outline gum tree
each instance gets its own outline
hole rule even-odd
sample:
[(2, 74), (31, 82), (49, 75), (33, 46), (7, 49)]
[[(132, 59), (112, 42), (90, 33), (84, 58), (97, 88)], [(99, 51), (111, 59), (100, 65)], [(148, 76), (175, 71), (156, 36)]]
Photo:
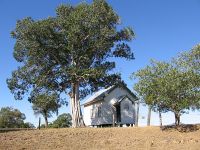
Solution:
[(192, 80), (197, 77), (195, 73), (193, 71), (189, 70), (185, 70), (172, 61), (168, 63), (166, 62), (159, 62), (153, 61), (150, 66), (147, 66), (146, 68), (139, 70), (136, 74), (135, 72), (135, 77), (139, 79), (139, 81), (135, 86), (135, 90), (143, 97), (147, 104), (151, 105), (152, 106), (154, 110), (161, 112), (171, 111), (174, 113), (175, 117), (175, 124), (178, 125), (180, 124), (180, 118), (181, 114), (185, 113), (188, 108), (189, 110), (192, 105), (193, 105), (197, 90), (194, 85), (195, 85), (195, 80)]
[(112, 8), (105, 0), (94, 0), (91, 4), (83, 3), (75, 6), (67, 5), (61, 5), (56, 10), (56, 16), (40, 20), (34, 20), (30, 17), (17, 21), (16, 28), (12, 32), (12, 36), (16, 41), (13, 54), (16, 60), (21, 63), (20, 67), (12, 73), (12, 77), (7, 80), (8, 86), (15, 97), (15, 99), (22, 99), (25, 93), (31, 94), (30, 93), (37, 90), (38, 87), (44, 87), (58, 92), (65, 93), (70, 96), (70, 102), (72, 117), (72, 127), (79, 127), (84, 125), (80, 107), (80, 100), (88, 94), (97, 90), (102, 87), (106, 87), (111, 85), (120, 80), (120, 75), (116, 73), (111, 72), (115, 67), (115, 62), (113, 61), (115, 57), (123, 58), (130, 60), (134, 58), (130, 48), (127, 43), (133, 39), (134, 33), (130, 27), (120, 28), (120, 18)]
[[(149, 65), (144, 68), (139, 70), (135, 73), (132, 74), (132, 78), (137, 78), (138, 80), (138, 81), (134, 86), (134, 90), (140, 95), (143, 100), (148, 106), (150, 111), (152, 110), (159, 113), (160, 123), (161, 127), (162, 125), (162, 118), (161, 113), (167, 111), (167, 107), (164, 106), (164, 102), (160, 99), (161, 86), (162, 88), (161, 83), (162, 85), (161, 79), (163, 75), (164, 72), (168, 69), (169, 65), (170, 64), (154, 61), (156, 60), (151, 60), (151, 61), (150, 65)], [(148, 118), (147, 122), (149, 126), (150, 123), (150, 114), (148, 111)]]
[(47, 129), (48, 125), (48, 118), (52, 116), (52, 113), (58, 113), (58, 108), (60, 108), (65, 102), (61, 99), (60, 99), (58, 94), (56, 93), (47, 92), (43, 93), (35, 93), (35, 95), (31, 97), (31, 103), (33, 104), (32, 106), (33, 110), (36, 115), (41, 114), (44, 118), (45, 122), (45, 126)]
[(190, 82), (192, 89), (192, 94), (193, 96), (191, 100), (193, 101), (192, 108), (195, 109), (199, 109), (200, 107), (200, 45), (196, 45), (196, 46), (191, 49), (191, 50), (184, 52), (180, 54), (179, 54), (178, 58), (174, 59), (174, 61), (177, 65), (182, 70), (186, 72), (190, 72), (191, 76), (190, 77)]

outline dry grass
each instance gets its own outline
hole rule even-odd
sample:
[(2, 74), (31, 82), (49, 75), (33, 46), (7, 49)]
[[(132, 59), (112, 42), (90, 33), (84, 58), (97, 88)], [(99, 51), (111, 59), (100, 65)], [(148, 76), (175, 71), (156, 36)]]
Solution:
[(140, 127), (138, 128), (131, 127), (127, 128), (97, 128), (63, 129), (54, 129), (22, 131), (16, 131), (12, 132), (0, 133), (0, 150), (11, 150), (18, 149), (22, 150), (27, 149), (34, 150), (39, 149), (43, 150), (48, 149), (55, 149), (60, 150), (64, 149), (68, 150), (73, 149), (77, 150), (82, 149), (88, 149), (92, 150), (95, 149), (104, 150), (115, 149), (119, 150), (124, 149), (130, 149), (139, 150), (148, 149), (152, 150), (156, 149), (161, 150), (167, 150), (192, 149), (196, 150), (200, 149), (200, 131), (198, 127), (190, 131), (190, 127), (186, 130), (180, 130), (169, 127), (162, 130), (158, 127)]

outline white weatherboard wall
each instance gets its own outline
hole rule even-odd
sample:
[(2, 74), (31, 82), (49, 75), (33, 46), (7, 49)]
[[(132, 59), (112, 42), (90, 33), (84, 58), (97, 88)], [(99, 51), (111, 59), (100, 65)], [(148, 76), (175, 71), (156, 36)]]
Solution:
[(89, 105), (91, 106), (84, 107), (84, 115), (83, 116), (85, 125), (88, 125), (86, 126), (91, 125), (91, 112), (93, 105)]
[[(120, 103), (121, 109), (120, 107), (121, 111), (121, 123), (124, 124), (135, 124), (135, 110), (134, 106), (131, 101), (127, 98), (126, 98)], [(126, 108), (128, 105), (128, 111)]]
[[(84, 120), (86, 125), (88, 126), (92, 125), (111, 124), (113, 123), (113, 110), (112, 101), (117, 101), (120, 96), (124, 96), (125, 95), (132, 99), (134, 102), (134, 97), (128, 93), (125, 89), (121, 88), (116, 88), (106, 96), (104, 100), (94, 104), (84, 107)], [(121, 118), (124, 124), (125, 123), (134, 124), (135, 111), (134, 104), (128, 99), (126, 99), (122, 101), (121, 105), (122, 105), (121, 109), (121, 113), (122, 117)], [(129, 108), (129, 110), (123, 110), (125, 104), (128, 104)], [(98, 116), (98, 107), (101, 107), (101, 116)], [(92, 108), (94, 114), (92, 118), (91, 116)]]

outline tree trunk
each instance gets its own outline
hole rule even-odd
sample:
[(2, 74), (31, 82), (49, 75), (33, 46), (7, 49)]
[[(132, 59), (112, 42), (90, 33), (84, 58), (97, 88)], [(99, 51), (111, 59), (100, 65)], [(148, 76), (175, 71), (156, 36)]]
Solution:
[(76, 84), (72, 84), (72, 92), (70, 97), (71, 105), (72, 121), (72, 127), (76, 128), (77, 127), (81, 127), (85, 126), (84, 123), (82, 116), (80, 104), (79, 95), (79, 85), (77, 82)]
[(178, 112), (174, 112), (175, 118), (175, 125), (178, 126), (180, 125), (180, 113)]
[(40, 131), (41, 118), (39, 116), (39, 124), (38, 127)]
[(137, 109), (135, 119), (136, 117), (135, 126), (138, 127), (139, 117), (139, 101), (138, 99), (137, 105)]
[(147, 122), (147, 126), (150, 126), (151, 114), (151, 106), (149, 106), (148, 109), (148, 113)]
[(48, 113), (44, 112), (45, 125), (45, 128), (48, 128), (48, 119), (47, 114)]
[(70, 96), (70, 103), (71, 109), (72, 123), (72, 127), (73, 127), (75, 123), (74, 110), (74, 96), (72, 94), (74, 93), (72, 92)]
[(160, 127), (162, 127), (162, 115), (160, 111), (159, 112), (159, 117), (160, 123)]

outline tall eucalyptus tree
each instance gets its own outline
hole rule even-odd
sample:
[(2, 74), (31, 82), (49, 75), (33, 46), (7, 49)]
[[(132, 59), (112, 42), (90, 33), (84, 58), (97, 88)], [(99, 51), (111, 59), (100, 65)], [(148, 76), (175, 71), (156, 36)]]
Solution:
[(64, 92), (70, 96), (70, 101), (72, 116), (72, 127), (79, 127), (84, 125), (80, 107), (80, 100), (88, 94), (97, 90), (100, 88), (109, 86), (120, 80), (120, 74), (111, 72), (115, 67), (115, 63), (112, 58), (116, 57), (123, 58), (130, 60), (134, 59), (133, 54), (127, 42), (131, 41), (134, 37), (134, 33), (130, 27), (120, 27), (120, 18), (108, 3), (104, 0), (94, 0), (91, 4), (81, 3), (75, 6), (67, 5), (61, 5), (56, 10), (56, 16), (40, 20), (34, 20), (30, 17), (17, 21), (16, 28), (12, 32), (12, 36), (16, 41), (14, 49), (14, 58), (19, 62), (21, 62), (21, 66), (12, 73), (12, 77), (7, 80), (8, 86), (17, 99), (22, 99), (25, 93), (29, 94), (34, 91), (39, 87), (47, 88), (62, 93)]

